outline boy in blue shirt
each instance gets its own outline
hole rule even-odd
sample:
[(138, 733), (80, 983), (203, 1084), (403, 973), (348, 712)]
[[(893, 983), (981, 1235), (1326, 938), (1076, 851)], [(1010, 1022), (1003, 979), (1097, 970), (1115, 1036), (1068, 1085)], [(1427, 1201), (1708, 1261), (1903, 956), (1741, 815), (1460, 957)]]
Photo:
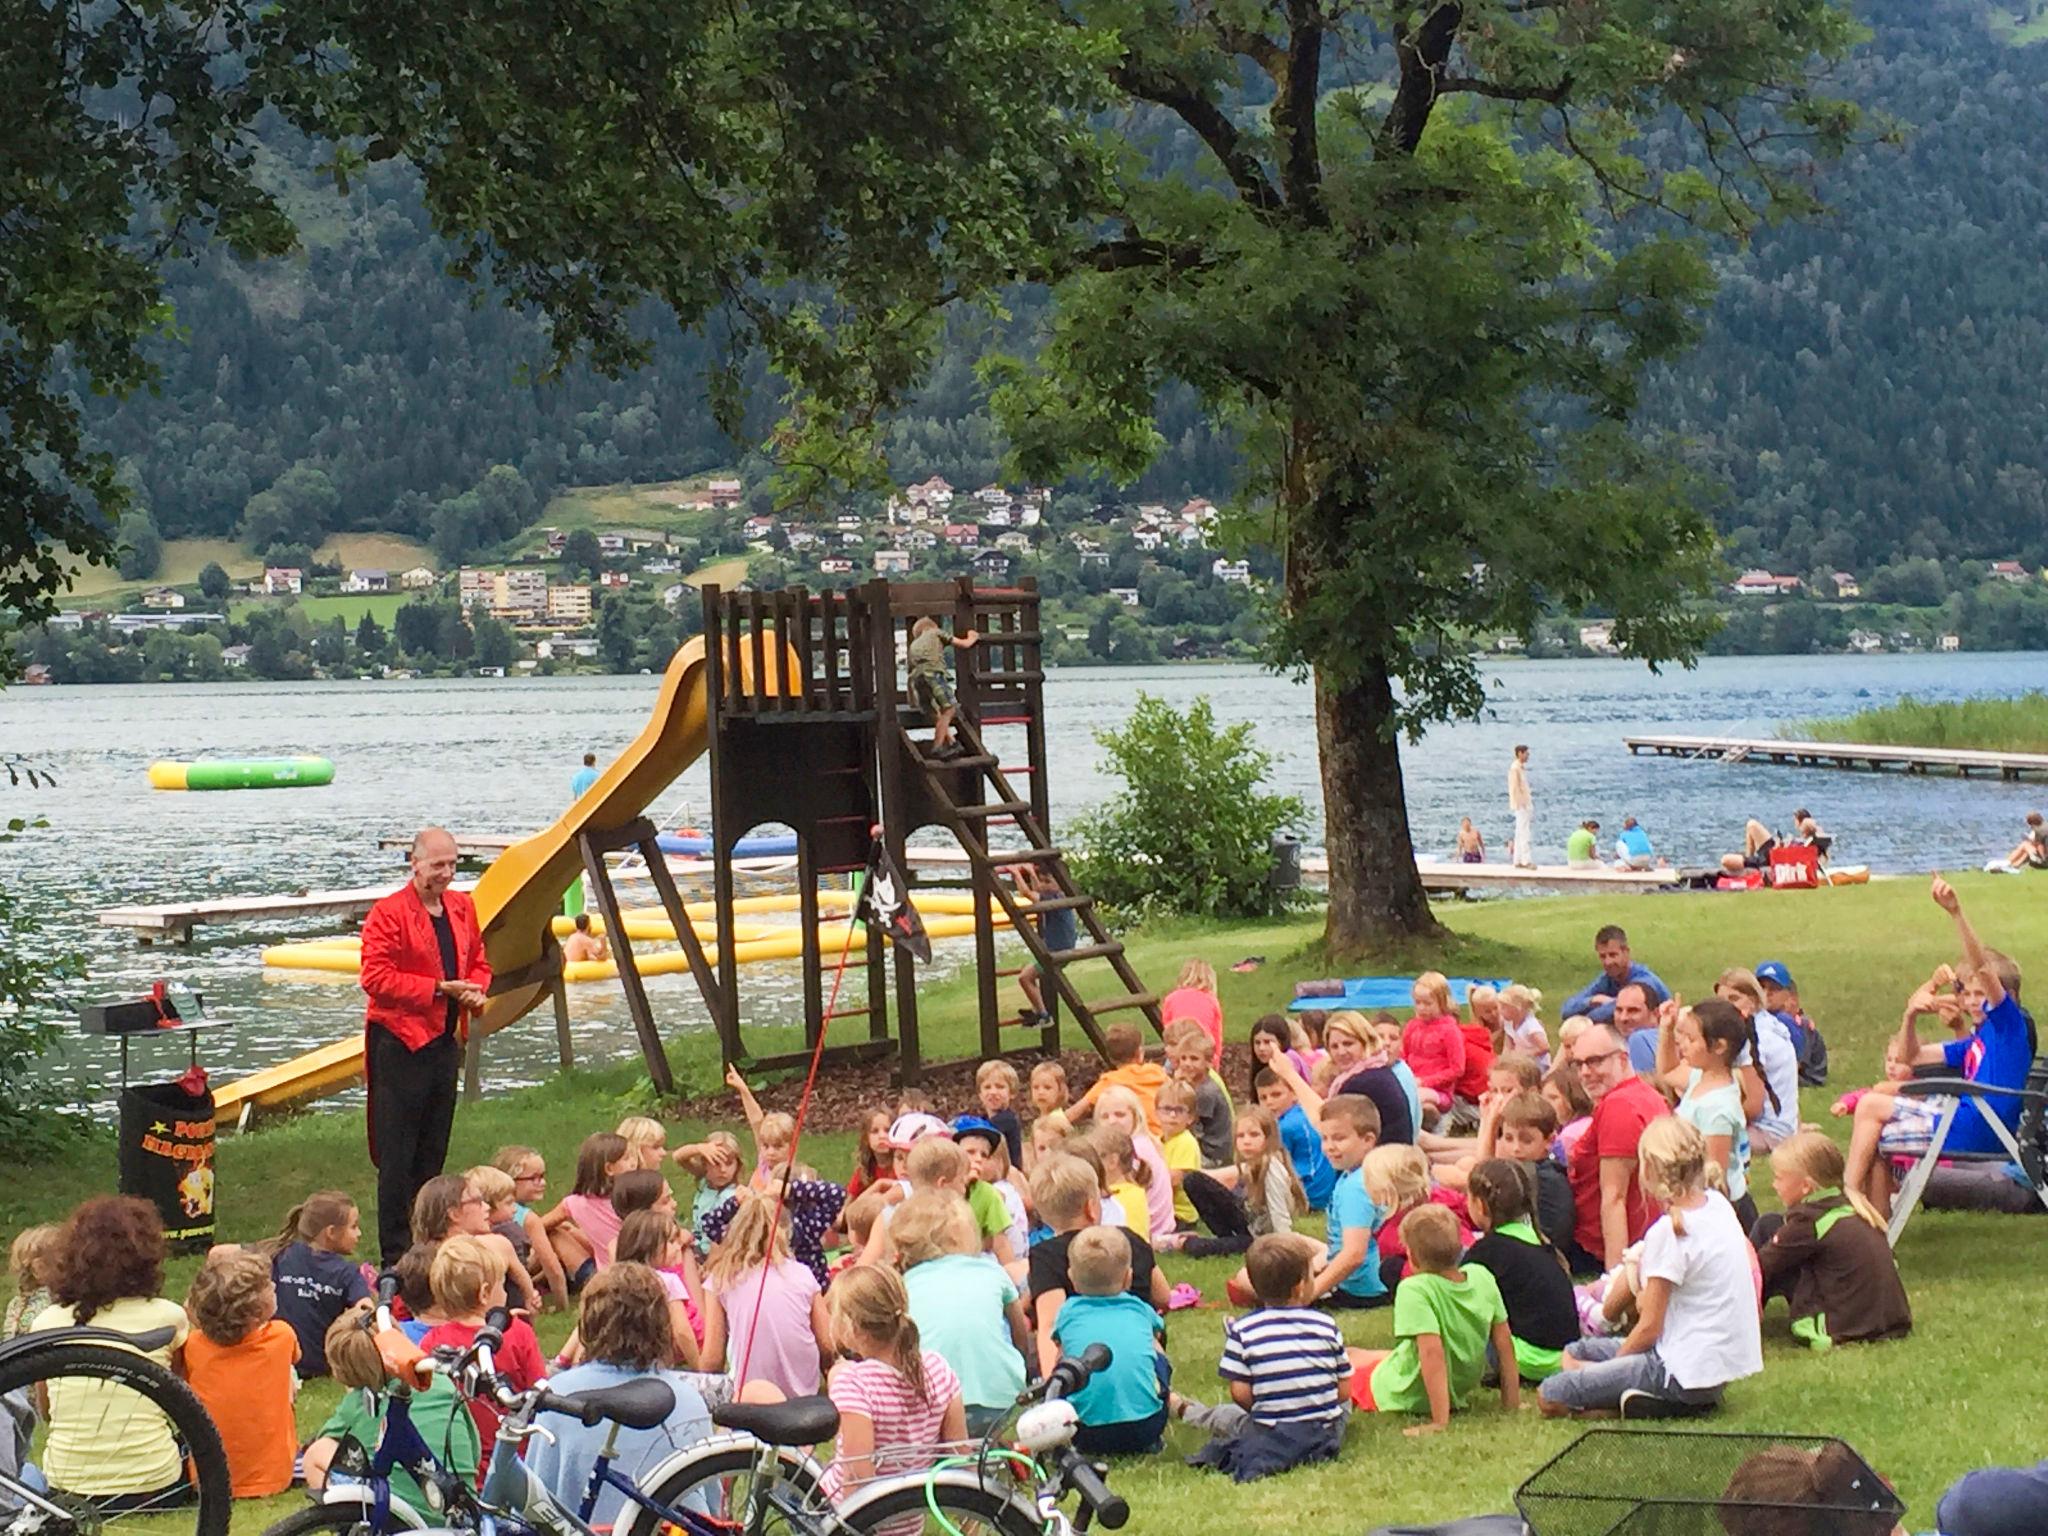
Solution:
[(1377, 1143), (1381, 1124), (1376, 1106), (1362, 1095), (1340, 1094), (1322, 1102), (1318, 1118), (1322, 1149), (1336, 1176), (1328, 1205), (1326, 1258), (1315, 1274), (1312, 1299), (1327, 1307), (1351, 1309), (1384, 1306), (1391, 1296), (1382, 1278), (1375, 1233), (1386, 1215), (1365, 1192), (1361, 1164)]
[(1087, 1454), (1151, 1454), (1160, 1450), (1166, 1421), (1170, 1366), (1160, 1344), (1164, 1323), (1150, 1304), (1129, 1293), (1133, 1253), (1123, 1230), (1092, 1225), (1074, 1236), (1066, 1254), (1073, 1293), (1061, 1304), (1052, 1332), (1061, 1354), (1076, 1357), (1097, 1341), (1110, 1347), (1113, 1362), (1071, 1397), (1081, 1422), (1073, 1445)]
[(1258, 1102), (1276, 1120), (1283, 1144), (1312, 1209), (1321, 1210), (1328, 1205), (1336, 1176), (1328, 1161), (1314, 1121), (1315, 1106), (1303, 1107), (1290, 1085), (1269, 1067), (1260, 1067), (1253, 1080)]

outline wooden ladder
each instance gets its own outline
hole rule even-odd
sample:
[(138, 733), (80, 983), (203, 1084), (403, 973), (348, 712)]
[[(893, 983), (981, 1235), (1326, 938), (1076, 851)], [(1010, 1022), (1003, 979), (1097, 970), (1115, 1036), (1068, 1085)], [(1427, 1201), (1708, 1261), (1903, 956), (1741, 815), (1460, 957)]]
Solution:
[[(1108, 1054), (1098, 1020), (1102, 1015), (1135, 1009), (1142, 1011), (1156, 1034), (1163, 1032), (1158, 997), (1146, 989), (1128, 961), (1123, 944), (1107, 933), (1092, 897), (1079, 890), (1063, 855), (1034, 815), (1028, 796), (1018, 794), (977, 730), (962, 717), (956, 717), (952, 732), (965, 751), (957, 757), (935, 759), (899, 724), (901, 749), (922, 768), (929, 782), (933, 804), (1031, 953), (1040, 970), (1100, 1053)], [(1066, 950), (1050, 950), (1032, 917), (1039, 912), (1073, 910), (1086, 930), (1087, 942)], [(1096, 959), (1107, 960), (1124, 990), (1095, 1000), (1084, 999), (1067, 970), (1070, 965)], [(1029, 863), (1057, 887), (1059, 895), (1026, 901), (1001, 874), (1002, 867)], [(1012, 821), (1028, 840), (1025, 849), (990, 849), (988, 831), (991, 822)], [(974, 770), (975, 800), (956, 799), (957, 774)], [(984, 782), (996, 797), (990, 802), (978, 798)]]

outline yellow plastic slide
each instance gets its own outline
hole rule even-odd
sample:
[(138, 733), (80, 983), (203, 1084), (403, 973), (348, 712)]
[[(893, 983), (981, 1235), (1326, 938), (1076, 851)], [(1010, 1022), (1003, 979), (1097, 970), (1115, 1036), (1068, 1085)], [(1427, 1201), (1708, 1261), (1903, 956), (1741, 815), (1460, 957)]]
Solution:
[[(616, 831), (632, 823), (706, 749), (708, 720), (702, 637), (682, 645), (666, 670), (652, 716), (643, 731), (552, 826), (501, 853), (480, 880), (472, 893), (493, 972), (502, 977), (516, 973), (541, 958), (544, 939), (571, 883), (583, 873), (578, 833)], [(236, 1124), (246, 1103), (275, 1108), (339, 1090), (360, 1077), (362, 1042), (359, 1034), (225, 1085), (216, 1092), (217, 1123)], [(537, 981), (494, 994), (473, 1027), (487, 1034), (517, 1020), (549, 996), (547, 982)], [(787, 648), (770, 656), (770, 688), (786, 692), (796, 684), (797, 659)], [(742, 653), (743, 677), (751, 689), (751, 656)]]

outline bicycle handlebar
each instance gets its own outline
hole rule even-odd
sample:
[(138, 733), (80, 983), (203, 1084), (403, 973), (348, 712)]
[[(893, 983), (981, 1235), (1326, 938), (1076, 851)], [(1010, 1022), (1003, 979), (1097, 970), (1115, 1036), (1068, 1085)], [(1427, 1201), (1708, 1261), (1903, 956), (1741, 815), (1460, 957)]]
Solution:
[(1108, 1345), (1099, 1342), (1088, 1345), (1079, 1357), (1062, 1357), (1047, 1375), (1042, 1390), (1042, 1397), (1048, 1400), (1072, 1395), (1081, 1389), (1092, 1376), (1106, 1369), (1112, 1363), (1113, 1355)]
[(1110, 1489), (1094, 1465), (1069, 1446), (1059, 1457), (1059, 1467), (1063, 1481), (1074, 1490), (1103, 1526), (1112, 1529), (1119, 1529), (1127, 1522), (1130, 1512), (1128, 1501)]

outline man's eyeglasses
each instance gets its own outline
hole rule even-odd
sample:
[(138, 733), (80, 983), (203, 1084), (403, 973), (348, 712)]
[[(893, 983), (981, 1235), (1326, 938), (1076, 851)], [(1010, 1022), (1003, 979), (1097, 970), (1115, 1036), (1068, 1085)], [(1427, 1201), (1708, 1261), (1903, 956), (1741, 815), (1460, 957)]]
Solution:
[(1615, 1048), (1610, 1051), (1570, 1057), (1572, 1064), (1582, 1069), (1604, 1062), (1617, 1056), (1626, 1055), (1626, 1048)]

